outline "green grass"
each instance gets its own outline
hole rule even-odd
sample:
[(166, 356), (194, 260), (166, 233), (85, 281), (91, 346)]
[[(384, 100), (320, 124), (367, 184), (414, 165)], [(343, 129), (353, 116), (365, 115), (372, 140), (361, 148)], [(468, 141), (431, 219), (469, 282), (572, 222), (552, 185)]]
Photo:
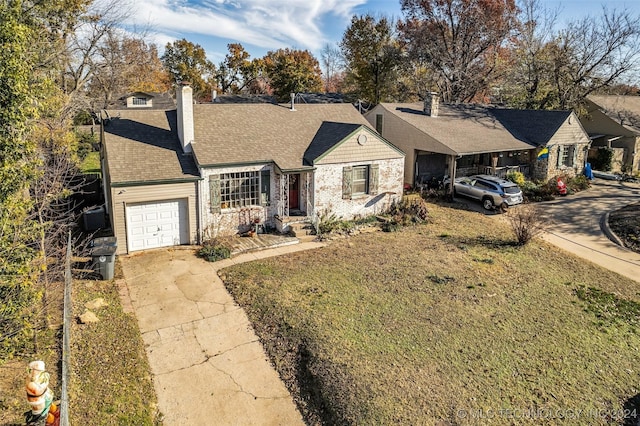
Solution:
[(94, 152), (89, 152), (80, 165), (80, 170), (84, 173), (101, 173), (100, 154), (101, 153), (93, 151)]
[(69, 391), (70, 397), (70, 423), (80, 425), (157, 425), (156, 398), (143, 344), (135, 317), (123, 312), (114, 281), (83, 281), (74, 284), (74, 315), (78, 316), (84, 312), (84, 303), (99, 297), (104, 299), (109, 305), (94, 311), (100, 321), (92, 324), (74, 324), (72, 328), (71, 368), (72, 374)]
[[(485, 424), (481, 413), (493, 412), (492, 424), (539, 423), (541, 418), (523, 418), (529, 410), (549, 416), (549, 410), (584, 410), (572, 424), (607, 424), (640, 390), (640, 336), (636, 331), (639, 284), (585, 262), (538, 240), (519, 248), (507, 225), (495, 218), (430, 204), (430, 223), (395, 232), (361, 235), (314, 252), (303, 252), (236, 266), (223, 271), (225, 283), (248, 313), (271, 358), (295, 396), (309, 423), (394, 424), (433, 424), (441, 420), (457, 424)], [(615, 313), (615, 321), (603, 321), (601, 310)], [(518, 418), (508, 416), (516, 410)]]

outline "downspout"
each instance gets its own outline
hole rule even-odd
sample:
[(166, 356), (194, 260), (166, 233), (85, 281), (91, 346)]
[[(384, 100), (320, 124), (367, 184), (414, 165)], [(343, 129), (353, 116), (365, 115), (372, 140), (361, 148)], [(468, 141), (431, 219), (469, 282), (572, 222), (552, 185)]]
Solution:
[(202, 183), (203, 179), (196, 180), (196, 196), (198, 197), (196, 201), (197, 209), (197, 218), (196, 216), (197, 224), (197, 233), (196, 237), (197, 239), (196, 243), (199, 245), (203, 245), (203, 236), (204, 232), (203, 223), (203, 204)]

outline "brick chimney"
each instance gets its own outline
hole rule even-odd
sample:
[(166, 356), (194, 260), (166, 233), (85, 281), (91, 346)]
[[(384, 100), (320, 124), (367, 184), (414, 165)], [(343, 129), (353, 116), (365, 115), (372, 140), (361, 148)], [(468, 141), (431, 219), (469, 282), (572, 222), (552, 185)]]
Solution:
[(434, 117), (438, 117), (440, 97), (439, 97), (438, 93), (434, 92), (430, 92), (425, 96), (424, 101), (424, 107), (423, 109), (425, 114)]
[(181, 82), (176, 89), (177, 117), (177, 127), (179, 139), (184, 152), (189, 153), (192, 151), (191, 144), (194, 140), (194, 129), (193, 106), (193, 90), (187, 82)]

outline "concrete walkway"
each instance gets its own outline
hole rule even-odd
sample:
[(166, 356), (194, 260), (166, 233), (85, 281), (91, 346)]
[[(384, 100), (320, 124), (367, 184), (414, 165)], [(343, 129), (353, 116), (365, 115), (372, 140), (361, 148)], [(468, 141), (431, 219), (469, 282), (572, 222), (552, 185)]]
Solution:
[(217, 275), (218, 270), (227, 266), (262, 258), (322, 247), (321, 243), (309, 242), (244, 254), (221, 262), (209, 263), (197, 258), (192, 250), (181, 248), (152, 251), (120, 257), (125, 279), (122, 288), (123, 306), (131, 308), (137, 318), (147, 352), (160, 411), (164, 415), (164, 425), (302, 425), (303, 421), (289, 393), (269, 361), (244, 312), (234, 301)]
[(609, 240), (602, 229), (605, 214), (630, 204), (640, 201), (640, 185), (597, 179), (589, 190), (565, 197), (561, 197), (556, 200), (539, 204), (551, 218), (547, 232), (542, 236), (545, 240), (563, 249), (622, 275), (640, 282), (640, 254), (634, 252), (618, 245)]

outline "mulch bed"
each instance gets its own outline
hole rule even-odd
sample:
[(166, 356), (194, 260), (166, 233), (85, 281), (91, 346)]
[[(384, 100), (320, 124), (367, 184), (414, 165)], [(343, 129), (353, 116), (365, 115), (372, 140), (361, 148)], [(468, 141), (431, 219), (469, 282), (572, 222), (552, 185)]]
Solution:
[(611, 213), (609, 219), (609, 225), (611, 229), (624, 243), (626, 247), (636, 252), (640, 252), (640, 203), (636, 203), (625, 207)]

